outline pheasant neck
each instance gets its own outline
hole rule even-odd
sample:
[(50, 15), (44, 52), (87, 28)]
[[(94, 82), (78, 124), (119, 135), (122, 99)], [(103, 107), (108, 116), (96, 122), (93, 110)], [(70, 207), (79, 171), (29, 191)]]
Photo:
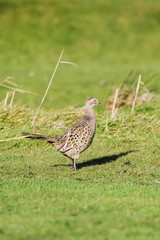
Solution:
[(90, 117), (88, 118), (94, 119), (95, 117), (95, 116), (94, 112), (93, 107), (89, 106), (85, 106), (85, 116)]

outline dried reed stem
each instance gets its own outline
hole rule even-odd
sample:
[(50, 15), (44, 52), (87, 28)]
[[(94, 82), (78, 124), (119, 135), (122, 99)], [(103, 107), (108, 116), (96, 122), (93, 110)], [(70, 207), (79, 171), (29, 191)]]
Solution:
[(31, 125), (32, 126), (33, 126), (37, 116), (41, 107), (42, 103), (43, 103), (45, 98), (47, 94), (53, 79), (59, 65), (64, 51), (64, 48), (61, 53), (55, 68), (49, 83), (45, 93), (39, 106), (36, 113)]
[(6, 97), (4, 101), (4, 107), (3, 105), (4, 109), (6, 107), (9, 96), (9, 92), (7, 92)]
[(15, 94), (15, 89), (12, 94), (11, 100), (9, 106), (10, 107), (12, 107), (13, 101)]
[(117, 87), (116, 91), (113, 104), (111, 117), (112, 120), (115, 116), (118, 109), (115, 109), (117, 99), (119, 90)]
[(139, 89), (140, 83), (144, 84), (141, 82), (141, 75), (139, 75), (138, 83), (137, 84), (135, 96), (133, 101), (131, 113), (135, 112), (134, 111), (135, 106), (136, 102)]
[(15, 88), (7, 85), (3, 83), (7, 83), (17, 87), (18, 85), (17, 84), (10, 81), (7, 79), (15, 79), (12, 77), (7, 77), (7, 78), (3, 80), (0, 84), (0, 86), (10, 89), (14, 91), (16, 91), (22, 93), (26, 93), (33, 94), (37, 95), (37, 93), (32, 92), (24, 90), (19, 88)]
[(37, 95), (37, 93), (32, 92), (21, 89), (11, 87), (1, 83), (0, 86), (13, 90), (14, 90), (21, 93), (27, 93)]
[(118, 108), (116, 108), (113, 115), (111, 119), (114, 119), (115, 116), (118, 111)]
[(6, 80), (4, 81), (12, 85), (17, 86), (19, 86), (17, 84), (12, 82), (8, 80)]
[(0, 140), (0, 142), (5, 142), (13, 140), (22, 139), (26, 137), (24, 136), (20, 136), (22, 137), (8, 138), (10, 139)]
[(8, 79), (15, 79), (12, 77), (8, 77), (2, 81), (1, 84), (2, 84), (8, 81)]
[(76, 67), (79, 67), (74, 63), (66, 61), (60, 61), (60, 63), (63, 63), (72, 65)]

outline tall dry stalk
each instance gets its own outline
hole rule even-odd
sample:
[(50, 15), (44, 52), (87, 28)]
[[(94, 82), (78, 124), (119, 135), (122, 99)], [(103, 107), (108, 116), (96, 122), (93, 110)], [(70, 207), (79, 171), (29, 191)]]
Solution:
[(24, 139), (25, 137), (26, 136), (22, 136), (20, 137), (8, 138), (9, 139), (0, 140), (0, 142), (6, 142), (19, 139)]
[(13, 101), (15, 94), (15, 89), (12, 94), (11, 100), (9, 106), (10, 107), (12, 107)]
[(114, 118), (116, 114), (118, 109), (115, 109), (118, 96), (119, 89), (117, 87), (115, 95), (112, 109), (111, 118), (112, 120)]
[(42, 105), (44, 101), (50, 87), (56, 72), (60, 63), (64, 50), (64, 48), (61, 53), (55, 68), (49, 83), (44, 95), (40, 104), (38, 108), (34, 118), (32, 122), (31, 126), (33, 126), (37, 116)]
[(138, 82), (137, 84), (135, 96), (133, 101), (131, 113), (135, 112), (134, 111), (135, 106), (136, 102), (139, 89), (141, 83), (142, 84), (144, 83), (142, 82), (141, 81), (141, 75), (139, 75)]
[(22, 93), (27, 93), (37, 95), (37, 93), (32, 92), (25, 90), (24, 90), (20, 88), (11, 87), (11, 86), (5, 84), (3, 83), (8, 83), (9, 84), (17, 87), (18, 85), (8, 80), (9, 79), (12, 77), (9, 77), (7, 78), (0, 83), (0, 87), (1, 86), (8, 89)]
[(4, 109), (7, 105), (7, 103), (9, 96), (9, 92), (7, 92), (4, 102), (4, 107), (3, 105)]
[(3, 108), (6, 108), (8, 99), (11, 97), (11, 101), (10, 102), (9, 107), (12, 107), (15, 94), (15, 92), (26, 93), (33, 94), (37, 95), (37, 93), (32, 92), (24, 90), (20, 88), (16, 88), (19, 86), (17, 84), (7, 79), (15, 79), (12, 77), (7, 77), (7, 78), (3, 80), (0, 84), (0, 87), (2, 87), (6, 88), (13, 91), (7, 92), (5, 99), (0, 102), (0, 105), (3, 105)]

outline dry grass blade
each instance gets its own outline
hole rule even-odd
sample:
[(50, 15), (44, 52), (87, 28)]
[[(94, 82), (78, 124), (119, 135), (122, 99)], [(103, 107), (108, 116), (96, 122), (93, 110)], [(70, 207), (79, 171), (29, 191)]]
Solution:
[(24, 136), (20, 136), (22, 137), (8, 138), (10, 139), (0, 140), (0, 142), (5, 142), (13, 140), (22, 139), (26, 137)]
[(117, 87), (116, 91), (113, 104), (111, 117), (112, 120), (115, 116), (118, 109), (115, 109), (117, 99), (119, 90)]
[(9, 92), (7, 92), (6, 97), (4, 101), (4, 107), (3, 105), (4, 109), (7, 105), (7, 103), (9, 96)]
[(29, 91), (17, 88), (14, 88), (9, 86), (2, 83), (1, 82), (0, 86), (13, 90), (21, 93), (27, 93), (36, 95), (38, 94), (30, 91)]
[(74, 63), (66, 61), (60, 61), (60, 63), (68, 64), (72, 65), (76, 67), (79, 67)]
[(110, 118), (113, 119), (114, 119), (115, 116), (118, 111), (118, 108), (116, 108), (112, 117)]
[(8, 78), (9, 79), (15, 79), (13, 77), (9, 77), (8, 75), (8, 77), (4, 79), (1, 83), (2, 84), (8, 81), (9, 82)]
[(8, 80), (6, 80), (4, 81), (14, 86), (19, 86), (17, 84), (12, 82)]
[(135, 96), (133, 102), (131, 113), (132, 112), (133, 114), (135, 106), (136, 102), (139, 89), (140, 83), (144, 84), (141, 82), (141, 75), (139, 75), (138, 83), (137, 84)]
[[(2, 101), (0, 102), (0, 106), (2, 103), (4, 108), (5, 107), (7, 106), (7, 101), (10, 96), (12, 96), (11, 99), (9, 106), (10, 107), (12, 107), (13, 101), (15, 94), (15, 92), (25, 93), (37, 95), (37, 93), (21, 89), (22, 88), (17, 88), (18, 85), (15, 83), (7, 79), (15, 79), (12, 77), (7, 77), (7, 78), (3, 80), (0, 84), (0, 86), (8, 89), (14, 91), (11, 93), (12, 92), (7, 92), (6, 98)], [(9, 83), (11, 86), (8, 85)], [(7, 85), (6, 84), (4, 83), (7, 83)]]
[(12, 94), (11, 100), (9, 106), (10, 107), (12, 107), (13, 101), (15, 94), (15, 89)]
[(41, 105), (42, 105), (47, 94), (53, 80), (55, 74), (57, 70), (61, 60), (64, 50), (64, 48), (61, 53), (55, 68), (49, 83), (45, 93), (39, 106), (36, 113), (34, 118), (32, 122), (32, 125), (30, 126), (33, 126), (37, 116), (41, 107)]
[(8, 120), (12, 118), (13, 116), (18, 115), (16, 114), (20, 112), (20, 110), (15, 111), (13, 114), (12, 114), (4, 118), (7, 119), (8, 119)]
[[(4, 107), (6, 99), (6, 96), (5, 99), (3, 99), (0, 103), (1, 106)], [(11, 97), (12, 94), (9, 92), (8, 98)]]

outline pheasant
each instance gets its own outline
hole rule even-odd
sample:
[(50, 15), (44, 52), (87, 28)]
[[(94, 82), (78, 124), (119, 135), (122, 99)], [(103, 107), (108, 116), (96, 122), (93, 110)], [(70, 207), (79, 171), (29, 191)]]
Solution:
[(72, 160), (73, 166), (73, 170), (76, 170), (76, 161), (79, 157), (80, 154), (88, 148), (91, 144), (95, 134), (96, 128), (96, 119), (93, 108), (96, 105), (101, 104), (101, 102), (95, 98), (91, 97), (86, 101), (85, 108), (85, 113), (84, 117), (74, 124), (67, 129), (64, 133), (57, 137), (53, 137), (39, 134), (23, 133), (23, 135), (27, 138), (38, 139), (47, 141), (47, 142), (52, 144), (54, 148), (65, 156)]

